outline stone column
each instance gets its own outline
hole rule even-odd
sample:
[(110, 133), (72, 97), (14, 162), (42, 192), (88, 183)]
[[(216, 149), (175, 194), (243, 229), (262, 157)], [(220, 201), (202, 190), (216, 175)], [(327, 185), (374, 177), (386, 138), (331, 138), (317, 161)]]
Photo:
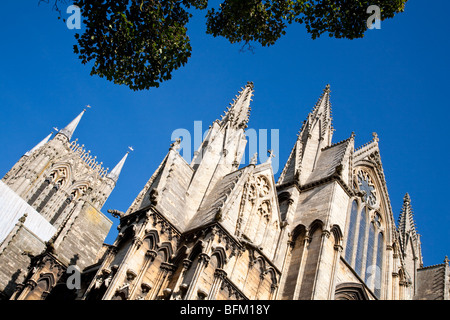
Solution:
[(192, 299), (194, 291), (197, 286), (197, 281), (200, 275), (203, 270), (207, 265), (210, 259), (209, 255), (205, 253), (200, 253), (198, 257), (198, 263), (195, 272), (188, 289), (186, 294), (185, 299), (188, 300)]
[(209, 300), (215, 300), (215, 298), (219, 289), (221, 286), (224, 279), (226, 278), (227, 274), (223, 269), (217, 268), (214, 274), (214, 280), (207, 298)]
[(81, 299), (85, 300), (91, 291), (92, 290), (97, 287), (96, 286), (96, 282), (101, 281), (106, 281), (107, 277), (110, 275), (111, 271), (106, 267), (110, 264), (114, 257), (117, 252), (117, 247), (115, 246), (111, 246), (108, 250), (107, 254), (98, 271), (86, 290)]
[(272, 284), (271, 287), (270, 291), (269, 300), (273, 300), (275, 295), (276, 298), (276, 296), (277, 290), (279, 286), (277, 285), (279, 284)]
[(174, 291), (178, 289), (178, 291), (174, 293), (174, 299), (177, 300), (182, 299), (186, 292), (187, 287), (182, 286), (182, 282), (185, 276), (187, 271), (190, 267), (192, 265), (192, 261), (186, 258), (187, 259), (184, 259), (182, 263), (183, 265), (182, 270), (180, 274), (174, 287)]
[(321, 300), (326, 298), (326, 295), (320, 293), (318, 289), (321, 285), (326, 285), (324, 284), (329, 283), (329, 279), (326, 278), (326, 270), (322, 270), (322, 266), (324, 265), (324, 260), (328, 257), (325, 257), (326, 253), (326, 242), (330, 236), (330, 232), (327, 230), (323, 230), (321, 236), (321, 241), (319, 254), (317, 263), (316, 268), (316, 273), (314, 282), (313, 286), (312, 299), (315, 300)]
[(141, 268), (132, 288), (130, 291), (130, 299), (132, 299), (138, 287), (138, 286), (147, 270), (153, 262), (157, 256), (157, 251), (153, 250), (147, 250), (145, 254), (145, 259), (142, 267)]
[(399, 282), (399, 274), (395, 272), (392, 273), (393, 293), (393, 300), (399, 300), (398, 292)]
[(122, 280), (122, 275), (126, 272), (128, 263), (128, 258), (132, 256), (142, 243), (142, 241), (137, 237), (133, 237), (133, 241), (128, 250), (117, 271), (114, 277), (105, 293), (103, 297), (103, 300), (111, 300), (114, 295), (118, 285), (118, 282)]
[(31, 279), (28, 279), (23, 287), (23, 290), (19, 291), (15, 291), (17, 292), (11, 297), (11, 300), (25, 300), (25, 299), (30, 292), (36, 287), (37, 283), (35, 280)]
[(168, 279), (173, 272), (175, 268), (175, 266), (171, 264), (164, 262), (162, 262), (160, 267), (160, 271), (157, 277), (157, 281), (155, 283), (155, 290), (153, 290), (149, 297), (149, 300), (155, 300), (160, 294), (161, 290), (163, 290), (163, 294), (165, 295), (167, 294), (171, 294), (171, 290), (170, 292), (165, 291), (165, 289), (163, 289), (167, 284), (168, 283)]
[(303, 247), (302, 251), (301, 262), (297, 279), (294, 292), (293, 300), (297, 300), (299, 299), (302, 283), (305, 267), (307, 261), (308, 251), (309, 245), (312, 239), (310, 236), (305, 235), (305, 237), (303, 240)]
[(335, 244), (334, 247), (334, 253), (332, 269), (331, 271), (330, 284), (328, 291), (328, 295), (327, 299), (330, 300), (334, 300), (335, 286), (336, 288), (335, 280), (335, 276), (338, 262), (342, 251), (343, 251), (343, 247), (339, 244)]
[(15, 289), (14, 293), (11, 295), (10, 300), (17, 300), (18, 297), (23, 290), (24, 289), (24, 285), (22, 284), (18, 284)]
[(381, 282), (382, 289), (381, 293), (381, 297), (384, 297), (385, 300), (393, 299), (393, 278), (388, 275), (392, 275), (393, 271), (393, 248), (390, 244), (386, 246), (386, 251), (387, 261), (384, 261), (383, 274), (379, 275), (381, 276), (381, 280), (385, 279), (384, 283), (386, 286), (386, 288), (383, 288), (383, 282)]

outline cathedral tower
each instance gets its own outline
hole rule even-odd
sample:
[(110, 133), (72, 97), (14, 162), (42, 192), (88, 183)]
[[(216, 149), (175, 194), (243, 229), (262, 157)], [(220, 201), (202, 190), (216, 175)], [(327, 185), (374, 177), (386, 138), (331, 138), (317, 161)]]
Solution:
[[(44, 263), (42, 253), (47, 251), (58, 266), (58, 271), (51, 271), (53, 283), (57, 280), (68, 265), (74, 265), (80, 270), (93, 263), (112, 224), (112, 223), (100, 210), (114, 188), (125, 160), (126, 155), (112, 171), (108, 172), (84, 146), (79, 144), (77, 139), (72, 140), (75, 131), (86, 110), (83, 110), (78, 116), (52, 138), (51, 134), (29, 151), (25, 153), (3, 178), (1, 182), (2, 191), (12, 195), (13, 199), (5, 200), (1, 209), (2, 221), (4, 233), (1, 240), (0, 259), (2, 264), (8, 262), (16, 266), (16, 270), (3, 270), (4, 273), (16, 272), (18, 280), (25, 276), (32, 278), (36, 275), (25, 275), (30, 260), (41, 267)], [(37, 291), (32, 287), (16, 292), (16, 298), (24, 299), (29, 295), (40, 295), (43, 290)], [(10, 295), (14, 285), (2, 282), (2, 289), (5, 295)], [(27, 253), (20, 259), (12, 260), (11, 253)], [(13, 226), (18, 221), (19, 226)], [(8, 220), (13, 224), (8, 225)], [(35, 279), (37, 284), (40, 279)]]

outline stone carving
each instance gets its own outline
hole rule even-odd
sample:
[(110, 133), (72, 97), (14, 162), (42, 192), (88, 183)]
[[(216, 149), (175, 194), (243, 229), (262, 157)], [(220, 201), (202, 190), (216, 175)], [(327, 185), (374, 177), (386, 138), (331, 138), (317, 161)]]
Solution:
[(263, 176), (258, 176), (256, 179), (256, 184), (259, 196), (262, 197), (266, 196), (269, 194), (270, 188), (269, 183), (267, 178)]
[(377, 193), (376, 189), (371, 177), (370, 176), (366, 171), (360, 169), (360, 170), (357, 171), (357, 176), (356, 174), (359, 191), (360, 190), (361, 191), (363, 196), (363, 200), (370, 206), (373, 207), (376, 205), (378, 200)]

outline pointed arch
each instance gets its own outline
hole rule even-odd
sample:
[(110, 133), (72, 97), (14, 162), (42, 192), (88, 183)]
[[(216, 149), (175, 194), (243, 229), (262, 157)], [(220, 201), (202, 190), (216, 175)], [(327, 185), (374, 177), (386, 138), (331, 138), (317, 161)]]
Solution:
[(303, 236), (306, 235), (307, 231), (306, 227), (302, 224), (298, 224), (293, 230), (291, 234), (291, 238), (290, 240), (294, 245), (299, 236)]
[(173, 253), (172, 244), (169, 242), (163, 242), (158, 248), (158, 253), (160, 252), (164, 253), (164, 257), (163, 262), (168, 262), (172, 259)]
[(199, 240), (191, 249), (188, 253), (189, 254), (188, 259), (192, 261), (203, 251), (204, 244), (202, 240)]
[(335, 245), (341, 245), (343, 241), (343, 234), (339, 225), (335, 224), (336, 225), (333, 225), (330, 231), (333, 236), (335, 241)]
[(173, 262), (175, 265), (179, 265), (185, 258), (187, 258), (189, 252), (189, 248), (185, 245), (181, 245), (183, 246), (179, 247), (175, 254), (175, 256), (173, 260)]
[(41, 274), (39, 280), (37, 282), (38, 284), (41, 280), (42, 281), (46, 282), (48, 286), (47, 288), (49, 289), (53, 287), (56, 281), (55, 282), (55, 278), (54, 274), (50, 273), (43, 273), (45, 274)]
[(365, 289), (363, 285), (358, 283), (341, 283), (336, 286), (335, 295), (335, 300), (369, 300), (369, 298)]
[(73, 180), (73, 172), (71, 164), (68, 162), (60, 162), (62, 163), (57, 163), (53, 165), (54, 166), (50, 169), (50, 173), (49, 176), (52, 176), (54, 173), (54, 176), (52, 180), (55, 184), (59, 181), (63, 181), (62, 182), (60, 186), (60, 189), (65, 189), (69, 183)]
[(252, 260), (251, 263), (251, 268), (254, 268), (257, 264), (259, 267), (258, 271), (262, 274), (266, 269), (266, 262), (263, 256), (259, 256)]
[(310, 225), (307, 232), (309, 237), (311, 237), (315, 234), (314, 233), (319, 229), (322, 233), (323, 229), (324, 224), (322, 220), (316, 219)]
[(271, 265), (270, 267), (266, 269), (265, 273), (267, 274), (265, 275), (269, 275), (272, 283), (272, 285), (278, 285), (278, 283), (277, 274), (275, 270)]
[(220, 268), (223, 268), (227, 261), (227, 257), (226, 250), (221, 246), (217, 246), (213, 251), (211, 255), (211, 257), (213, 256), (217, 256), (218, 266), (216, 267)]
[(273, 292), (277, 285), (276, 273), (273, 267), (268, 267), (260, 276), (259, 283), (257, 291), (256, 296), (255, 298), (259, 300), (270, 300)]
[(148, 246), (150, 250), (155, 250), (160, 240), (158, 231), (155, 229), (150, 229), (152, 230), (147, 230), (144, 236), (143, 240), (144, 242), (148, 242)]
[[(72, 199), (75, 200), (82, 197), (87, 191), (88, 190), (90, 186), (90, 182), (86, 180), (82, 180), (84, 181), (77, 181), (71, 185), (66, 187), (67, 192), (69, 195), (73, 195)], [(73, 193), (75, 192), (76, 194)]]
[(47, 293), (48, 294), (49, 293), (55, 284), (55, 278), (53, 274), (51, 273), (43, 273), (45, 274), (41, 274), (39, 279), (37, 280), (36, 285), (33, 289), (33, 290), (29, 292), (25, 300), (36, 300), (45, 299)]
[[(50, 172), (47, 177), (43, 184), (32, 197), (29, 202), (35, 203), (39, 195), (39, 203), (36, 203), (36, 210), (39, 212), (43, 211), (46, 207), (48, 203), (59, 190), (65, 189), (70, 182), (72, 178), (72, 169), (71, 165), (67, 162), (64, 162), (53, 165), (48, 171)], [(50, 178), (51, 182), (47, 183), (46, 181)]]

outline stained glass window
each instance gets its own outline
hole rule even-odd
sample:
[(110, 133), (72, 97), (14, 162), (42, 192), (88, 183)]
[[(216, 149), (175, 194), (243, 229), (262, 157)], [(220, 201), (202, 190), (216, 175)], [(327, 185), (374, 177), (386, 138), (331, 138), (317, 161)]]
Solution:
[(377, 199), (376, 190), (374, 185), (369, 175), (365, 172), (361, 170), (358, 173), (358, 184), (361, 191), (364, 192), (364, 201), (373, 207), (377, 203)]
[(362, 270), (364, 257), (365, 239), (366, 231), (366, 208), (361, 209), (360, 217), (358, 239), (356, 256), (355, 267), (355, 271), (360, 275), (362, 274)]
[[(376, 297), (381, 298), (382, 277), (382, 273), (384, 254), (384, 240), (383, 231), (386, 226), (380, 213), (372, 210), (377, 208), (378, 201), (377, 192), (375, 185), (368, 172), (362, 170), (358, 170), (356, 184), (355, 188), (359, 189), (363, 203), (360, 206), (364, 207), (358, 211), (359, 204), (353, 200), (349, 218), (345, 251), (345, 259), (353, 269), (363, 280), (368, 287), (372, 290)], [(373, 221), (369, 218), (373, 216)]]
[(349, 226), (347, 236), (346, 250), (345, 254), (345, 258), (348, 263), (351, 263), (354, 250), (355, 231), (356, 227), (357, 219), (357, 208), (358, 206), (356, 201), (353, 201), (350, 216)]
[(374, 292), (377, 297), (380, 298), (381, 294), (381, 283), (383, 267), (383, 252), (384, 238), (382, 233), (380, 232), (378, 235), (377, 251), (376, 266), (375, 283), (375, 287)]
[(366, 285), (370, 287), (371, 288), (373, 288), (373, 277), (375, 270), (374, 266), (373, 265), (373, 260), (375, 245), (375, 227), (373, 223), (371, 223), (369, 229), (368, 240), (367, 245), (366, 266), (365, 279)]

